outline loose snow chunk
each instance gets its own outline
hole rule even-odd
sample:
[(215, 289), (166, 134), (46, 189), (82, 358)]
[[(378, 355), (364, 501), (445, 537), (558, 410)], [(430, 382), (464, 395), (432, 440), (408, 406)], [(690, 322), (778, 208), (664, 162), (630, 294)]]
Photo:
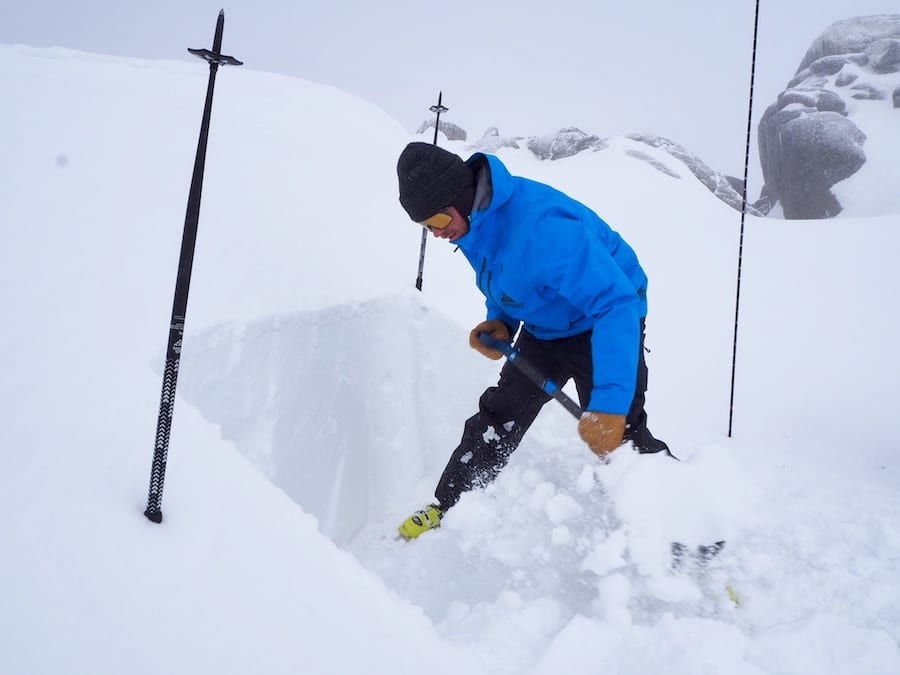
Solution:
[(551, 530), (551, 540), (553, 544), (562, 546), (567, 545), (572, 543), (572, 536), (569, 528), (564, 525), (559, 525)]
[(531, 488), (535, 487), (544, 481), (543, 475), (538, 471), (533, 468), (527, 468), (522, 474), (522, 482), (527, 486)]
[(591, 571), (602, 576), (613, 570), (626, 566), (625, 554), (627, 546), (627, 538), (623, 529), (612, 531), (607, 538), (598, 538), (592, 550), (582, 561), (580, 567), (580, 571)]
[(557, 494), (547, 500), (544, 508), (546, 513), (551, 522), (555, 524), (559, 524), (582, 514), (583, 510), (580, 504), (567, 494)]
[(600, 580), (598, 584), (598, 594), (594, 604), (598, 614), (611, 624), (623, 628), (632, 624), (632, 617), (628, 607), (631, 594), (631, 583), (627, 577), (621, 574), (612, 574)]
[(576, 479), (576, 489), (579, 494), (588, 494), (596, 487), (596, 480), (593, 465), (585, 465), (579, 474)]
[(661, 575), (646, 578), (647, 588), (658, 599), (668, 603), (697, 602), (703, 598), (701, 591), (691, 578), (683, 575)]
[(534, 489), (529, 499), (529, 508), (534, 512), (538, 512), (543, 509), (546, 510), (548, 502), (556, 492), (556, 488), (554, 484), (548, 481), (543, 481), (534, 487)]
[(489, 443), (500, 439), (500, 437), (492, 426), (488, 426), (484, 433), (482, 438), (485, 443)]

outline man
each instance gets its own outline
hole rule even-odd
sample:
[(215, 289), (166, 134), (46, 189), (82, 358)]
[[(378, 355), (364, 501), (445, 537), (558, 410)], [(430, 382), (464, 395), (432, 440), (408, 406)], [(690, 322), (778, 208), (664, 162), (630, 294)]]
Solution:
[[(668, 451), (667, 445), (649, 433), (644, 403), (648, 372), (642, 355), (647, 279), (632, 248), (591, 209), (549, 186), (510, 174), (499, 158), (477, 152), (466, 161), (435, 145), (414, 141), (403, 150), (398, 161), (399, 199), (410, 218), (461, 249), (476, 273), (476, 284), (486, 298), (487, 316), (470, 332), (470, 346), (496, 361), (503, 355), (484, 346), (476, 337), (480, 331), (508, 342), (519, 332), (516, 347), (523, 357), (560, 386), (573, 378), (584, 413), (578, 424), (579, 435), (601, 459), (629, 440), (640, 453)], [(407, 540), (439, 525), (445, 511), (457, 502), (462, 492), (494, 480), (549, 397), (511, 363), (503, 366), (497, 386), (488, 388), (479, 399), (479, 411), (466, 421), (461, 441), (451, 457), (434, 493), (438, 501), (411, 515), (398, 529)]]

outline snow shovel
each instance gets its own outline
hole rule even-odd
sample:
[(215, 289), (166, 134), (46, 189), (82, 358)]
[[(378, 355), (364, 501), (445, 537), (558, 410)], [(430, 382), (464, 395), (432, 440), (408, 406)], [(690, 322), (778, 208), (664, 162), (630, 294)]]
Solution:
[(563, 405), (576, 419), (580, 419), (583, 411), (578, 404), (562, 391), (560, 387), (550, 379), (546, 378), (539, 370), (521, 356), (520, 352), (511, 344), (499, 339), (488, 333), (479, 332), (477, 338), (482, 344), (489, 348), (503, 353), (509, 362), (516, 366), (524, 374), (546, 393)]
[[(502, 353), (506, 356), (508, 361), (514, 365), (546, 393), (562, 404), (576, 419), (580, 419), (583, 412), (579, 405), (563, 392), (557, 383), (545, 377), (539, 370), (526, 360), (514, 346), (487, 333), (479, 332), (477, 338), (484, 346)], [(693, 552), (681, 542), (673, 542), (671, 548), (673, 556), (672, 569), (677, 570), (685, 564), (685, 558), (692, 557), (702, 565), (706, 564), (724, 548), (725, 544), (724, 540), (709, 545), (699, 546)], [(735, 604), (740, 604), (732, 594), (733, 590), (728, 586), (729, 594)], [(668, 456), (677, 461), (681, 461), (667, 450)]]
[[(514, 365), (546, 393), (558, 401), (577, 419), (581, 418), (583, 411), (580, 406), (562, 391), (558, 384), (547, 378), (534, 366), (521, 356), (520, 352), (510, 344), (487, 333), (479, 332), (477, 338), (482, 344), (491, 349), (502, 352), (507, 358)], [(669, 449), (664, 450), (668, 456), (676, 461), (681, 461)]]

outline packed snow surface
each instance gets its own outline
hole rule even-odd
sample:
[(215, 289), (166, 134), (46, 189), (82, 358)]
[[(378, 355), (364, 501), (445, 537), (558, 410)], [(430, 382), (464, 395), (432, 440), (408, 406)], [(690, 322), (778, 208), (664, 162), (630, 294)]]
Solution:
[[(377, 108), (333, 88), (241, 68), (222, 68), (218, 75), (161, 526), (143, 518), (178, 253), (207, 77), (203, 64), (136, 60), (0, 45), (4, 163), (0, 163), (0, 306), (7, 321), (2, 332), (0, 522), (1, 533), (0, 672), (22, 674), (250, 673), (735, 674), (900, 674), (900, 504), (897, 288), (900, 216), (788, 222), (747, 217), (743, 249), (733, 434), (728, 429), (740, 218), (669, 154), (617, 137), (602, 150), (548, 163), (507, 147), (498, 152), (514, 173), (552, 183), (592, 206), (635, 247), (649, 275), (650, 425), (682, 461), (619, 450), (605, 466), (590, 455), (565, 410), (549, 403), (497, 482), (464, 496), (438, 529), (409, 544), (395, 538), (398, 522), (426, 502), (482, 390), (494, 382), (499, 366), (467, 348), (467, 332), (484, 314), (469, 265), (444, 242), (427, 242), (423, 293), (414, 288), (421, 233), (396, 202), (395, 161), (409, 134)], [(726, 548), (706, 565), (690, 554), (673, 571), (671, 543), (694, 547), (724, 540)]]

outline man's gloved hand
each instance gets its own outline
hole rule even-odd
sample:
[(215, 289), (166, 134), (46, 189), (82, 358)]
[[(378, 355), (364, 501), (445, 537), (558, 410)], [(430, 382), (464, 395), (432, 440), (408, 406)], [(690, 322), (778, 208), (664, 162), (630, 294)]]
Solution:
[(469, 338), (470, 346), (484, 355), (493, 360), (499, 360), (504, 355), (500, 351), (488, 348), (479, 341), (477, 337), (480, 332), (489, 334), (496, 338), (508, 343), (510, 340), (509, 328), (503, 321), (497, 320), (489, 320), (479, 323), (471, 332)]
[(603, 459), (622, 444), (626, 419), (624, 415), (613, 414), (591, 411), (585, 411), (579, 421), (578, 430), (580, 435), (594, 453)]

